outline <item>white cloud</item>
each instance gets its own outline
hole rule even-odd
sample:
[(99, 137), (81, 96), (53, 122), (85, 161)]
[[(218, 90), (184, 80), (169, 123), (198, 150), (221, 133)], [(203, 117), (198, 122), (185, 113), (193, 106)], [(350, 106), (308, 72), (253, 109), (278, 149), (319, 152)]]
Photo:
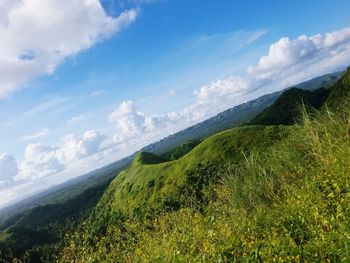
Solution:
[(87, 118), (86, 117), (83, 113), (82, 115), (72, 117), (72, 118), (67, 121), (68, 124), (78, 123), (83, 121)]
[(194, 95), (195, 95), (199, 103), (218, 102), (222, 101), (224, 99), (228, 99), (228, 97), (233, 98), (241, 96), (248, 88), (248, 84), (246, 80), (238, 76), (231, 76), (225, 79), (214, 81), (210, 85), (206, 86), (194, 91)]
[(31, 144), (26, 147), (25, 152), (25, 159), (21, 162), (20, 167), (20, 173), (16, 176), (16, 180), (28, 179), (32, 180), (44, 177), (64, 170), (65, 166), (60, 162), (57, 156), (58, 148), (56, 148), (42, 144), (43, 143), (37, 143), (35, 144)]
[(95, 97), (103, 95), (106, 93), (105, 90), (98, 90), (94, 91), (90, 93), (90, 97)]
[[(113, 141), (106, 147), (100, 146), (107, 141), (106, 136), (94, 131), (88, 131), (80, 139), (72, 134), (65, 137), (59, 147), (52, 147), (39, 144), (29, 145), (26, 150), (25, 159), (20, 165), (20, 174), (15, 178), (22, 179), (34, 179), (44, 177), (48, 178), (53, 174), (61, 175), (60, 171), (67, 173), (71, 172), (74, 165), (76, 171), (81, 171), (81, 167), (96, 168), (95, 162), (106, 164), (107, 160), (111, 162), (132, 152), (151, 142), (156, 141), (168, 135), (214, 115), (223, 110), (259, 96), (268, 92), (279, 90), (304, 80), (343, 68), (349, 64), (350, 58), (350, 28), (321, 35), (309, 36), (301, 36), (295, 39), (282, 38), (271, 45), (266, 55), (262, 56), (256, 65), (250, 66), (242, 76), (234, 75), (213, 82), (196, 90), (191, 104), (179, 111), (162, 114), (147, 114), (138, 110), (135, 104), (131, 101), (123, 101), (108, 117), (109, 121), (115, 124), (118, 130), (114, 136)], [(49, 106), (43, 105), (29, 113), (34, 114)]]
[(34, 180), (58, 173), (68, 168), (76, 162), (93, 155), (99, 152), (101, 143), (106, 139), (106, 136), (92, 130), (91, 130), (84, 133), (83, 137), (79, 139), (74, 134), (70, 134), (64, 137), (62, 145), (59, 147), (54, 147), (42, 144), (42, 143), (31, 144), (26, 147), (24, 159), (20, 165), (20, 171), (15, 180)]
[(44, 128), (40, 130), (39, 131), (32, 134), (29, 134), (22, 137), (22, 140), (31, 140), (43, 137), (49, 134), (50, 133), (50, 129), (46, 128)]
[(167, 128), (167, 132), (169, 132), (170, 126), (175, 125), (176, 121), (180, 119), (182, 116), (179, 112), (179, 114), (174, 113), (155, 115), (157, 114), (149, 115), (142, 112), (138, 112), (133, 102), (129, 100), (130, 101), (125, 101), (120, 104), (115, 111), (108, 115), (109, 122), (115, 123), (120, 132), (120, 134), (116, 136), (118, 142), (122, 139), (119, 138), (124, 138), (124, 140), (128, 140), (135, 137), (141, 138), (146, 135), (153, 132), (158, 133), (160, 128), (161, 129)]
[(26, 117), (29, 116), (39, 114), (43, 112), (51, 110), (51, 109), (61, 107), (70, 100), (67, 98), (54, 98), (50, 100), (49, 100), (39, 104), (40, 105), (35, 105), (35, 106), (25, 111), (22, 115)]
[(58, 152), (58, 158), (64, 163), (68, 166), (73, 162), (87, 157), (97, 153), (100, 151), (100, 146), (103, 141), (108, 137), (95, 131), (91, 130), (84, 133), (83, 137), (81, 139), (77, 138), (74, 134), (70, 134), (64, 137), (63, 141), (63, 145)]
[(108, 16), (98, 0), (83, 0), (79, 1), (69, 0), (17, 0), (13, 1), (5, 1), (0, 4), (0, 74), (2, 77), (0, 81), (0, 98), (4, 97), (21, 88), (30, 80), (35, 77), (46, 74), (52, 74), (59, 63), (65, 59), (91, 47), (102, 39), (124, 28), (136, 19), (137, 11), (133, 9), (125, 11), (115, 18)]
[[(247, 68), (246, 73), (241, 76), (232, 75), (224, 79), (215, 81), (194, 91), (194, 102), (186, 107), (179, 111), (163, 114), (148, 114), (138, 111), (136, 105), (131, 101), (123, 101), (108, 117), (109, 121), (115, 124), (118, 130), (113, 139), (114, 145), (118, 145), (119, 149), (136, 149), (211, 116), (223, 110), (258, 96), (264, 93), (281, 89), (306, 79), (344, 67), (350, 60), (350, 28), (336, 32), (308, 37), (302, 36), (292, 40), (283, 38), (271, 45), (268, 53), (260, 59), (257, 65)], [(68, 168), (73, 164), (92, 157), (97, 159), (105, 155), (107, 148), (111, 150), (114, 146), (110, 144), (106, 149), (100, 146), (108, 137), (94, 131), (88, 131), (80, 139), (72, 134), (66, 136), (63, 140), (61, 146), (56, 148), (39, 144), (29, 145), (26, 150), (25, 159), (20, 166), (22, 178), (37, 178), (60, 172)], [(71, 118), (70, 122), (80, 121), (86, 117), (82, 115)], [(34, 113), (39, 110), (44, 106), (34, 109)]]
[(289, 78), (299, 80), (299, 76), (308, 77), (317, 75), (331, 71), (348, 64), (350, 60), (350, 27), (345, 29), (324, 34), (318, 34), (310, 37), (302, 35), (295, 39), (291, 40), (286, 37), (282, 38), (271, 46), (267, 55), (261, 57), (257, 65), (248, 68), (247, 73), (257, 80), (265, 79), (269, 79), (273, 80), (278, 79)]
[(109, 121), (115, 123), (121, 132), (121, 133), (125, 134), (134, 135), (138, 134), (144, 130), (145, 122), (146, 118), (144, 114), (137, 112), (134, 103), (131, 101), (123, 101), (115, 111), (108, 115), (108, 117)]
[(206, 105), (212, 113), (217, 113), (225, 109), (267, 93), (282, 89), (308, 79), (327, 73), (342, 69), (349, 64), (350, 58), (350, 27), (345, 29), (324, 34), (318, 34), (310, 37), (303, 35), (291, 40), (285, 36), (270, 46), (268, 53), (260, 58), (258, 64), (247, 68), (246, 73), (242, 76), (232, 75), (227, 78), (216, 81), (195, 91), (196, 103), (190, 107), (195, 111), (198, 107), (204, 109)]
[(12, 156), (5, 153), (6, 154), (0, 154), (0, 183), (3, 184), (8, 182), (12, 180), (14, 176), (16, 176), (18, 172), (17, 162), (15, 158)]
[(137, 143), (154, 141), (173, 132), (180, 130), (189, 125), (197, 123), (226, 109), (257, 97), (265, 93), (283, 89), (298, 82), (343, 68), (349, 64), (350, 58), (350, 28), (322, 35), (320, 34), (309, 37), (303, 35), (295, 39), (283, 38), (271, 45), (268, 54), (261, 57), (257, 65), (248, 68), (243, 76), (233, 75), (213, 82), (194, 91), (195, 101), (181, 111), (157, 115), (148, 115), (137, 111), (133, 101), (125, 101), (112, 113), (108, 117), (111, 122), (115, 123), (121, 133), (114, 135), (114, 141), (120, 143), (125, 141)]

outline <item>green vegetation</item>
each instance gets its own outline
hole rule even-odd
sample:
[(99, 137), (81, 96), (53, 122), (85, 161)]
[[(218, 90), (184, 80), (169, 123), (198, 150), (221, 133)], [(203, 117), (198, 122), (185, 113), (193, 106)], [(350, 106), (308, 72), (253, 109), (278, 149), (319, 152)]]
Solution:
[[(182, 207), (182, 202), (178, 198), (179, 194), (178, 190), (187, 185), (186, 176), (199, 164), (210, 164), (218, 166), (223, 166), (230, 163), (237, 163), (244, 159), (244, 153), (249, 153), (253, 148), (269, 147), (272, 143), (282, 139), (287, 135), (287, 128), (278, 126), (252, 126), (250, 127), (241, 127), (220, 133), (209, 138), (192, 150), (190, 153), (175, 161), (158, 163), (160, 159), (156, 155), (144, 153), (140, 153), (135, 159), (128, 169), (120, 173), (118, 177), (113, 181), (101, 199), (93, 215), (96, 221), (95, 225), (98, 232), (121, 219), (128, 216), (142, 218), (149, 213), (162, 210), (165, 204), (174, 203), (174, 207)], [(142, 160), (148, 160), (144, 164)]]
[(100, 181), (96, 181), (94, 185), (90, 185), (90, 187), (81, 189), (81, 192), (73, 197), (68, 197), (59, 202), (42, 205), (17, 214), (7, 220), (1, 225), (2, 233), (0, 237), (0, 262), (12, 262), (12, 258), (21, 258), (26, 255), (28, 262), (52, 262), (55, 254), (59, 251), (66, 233), (75, 230), (82, 220), (86, 218), (91, 208), (95, 206), (109, 184), (111, 179), (105, 181), (102, 178)]
[[(305, 109), (300, 124), (289, 127), (271, 126), (254, 126), (237, 128), (212, 136), (196, 147), (190, 153), (175, 161), (155, 164), (134, 163), (113, 181), (95, 210), (95, 216), (70, 238), (61, 256), (61, 262), (286, 262), (347, 262), (350, 257), (349, 247), (350, 243), (350, 179), (348, 175), (350, 161), (349, 120), (350, 112), (346, 97), (338, 98), (334, 94), (338, 89), (331, 89), (331, 94), (327, 101), (330, 107), (335, 99), (344, 106), (335, 113), (330, 112), (326, 106), (319, 112), (313, 111), (311, 118)], [(96, 226), (96, 218), (114, 218), (118, 220), (106, 222), (100, 235), (91, 235), (91, 225)], [(345, 76), (335, 87), (349, 88), (349, 70)], [(144, 213), (134, 213), (140, 208)]]
[(171, 161), (176, 160), (180, 158), (188, 153), (198, 145), (201, 143), (201, 140), (197, 139), (193, 140), (191, 140), (168, 152), (162, 155), (162, 157), (166, 159)]
[[(332, 75), (299, 85), (313, 91), (307, 91), (296, 88), (285, 91), (276, 101), (269, 95), (262, 100), (265, 109), (248, 125), (229, 129), (208, 137), (207, 132), (232, 127), (233, 123), (224, 123), (233, 116), (228, 113), (216, 116), (197, 138), (208, 138), (178, 143), (180, 139), (195, 131), (199, 126), (164, 141), (145, 148), (161, 154), (142, 151), (136, 155), (132, 163), (111, 182), (107, 180), (83, 189), (81, 193), (64, 198), (64, 192), (54, 196), (62, 201), (44, 204), (12, 217), (3, 224), (0, 236), (0, 262), (326, 262), (348, 262), (350, 255), (350, 188), (350, 179), (348, 173), (350, 166), (349, 116), (350, 68), (342, 78)], [(253, 112), (260, 107), (252, 104), (240, 107), (238, 112)], [(314, 90), (311, 85), (327, 87)], [(168, 150), (175, 142), (180, 146)], [(251, 120), (253, 116), (248, 114), (244, 120)], [(154, 148), (167, 150), (164, 154)]]
[(313, 91), (309, 91), (303, 90), (296, 88), (291, 88), (283, 93), (273, 104), (255, 117), (251, 122), (253, 124), (273, 125), (280, 124), (289, 125), (301, 120), (300, 111), (299, 109), (301, 104), (305, 105), (307, 108), (318, 109), (322, 106), (330, 93), (330, 89), (321, 88)]

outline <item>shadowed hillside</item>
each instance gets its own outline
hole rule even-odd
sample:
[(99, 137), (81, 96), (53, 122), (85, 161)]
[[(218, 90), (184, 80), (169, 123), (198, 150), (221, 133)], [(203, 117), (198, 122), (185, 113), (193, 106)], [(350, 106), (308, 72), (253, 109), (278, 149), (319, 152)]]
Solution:
[(280, 124), (287, 125), (292, 124), (301, 120), (300, 110), (300, 106), (303, 105), (308, 108), (319, 109), (323, 105), (327, 98), (330, 93), (330, 89), (321, 88), (313, 91), (309, 91), (303, 90), (296, 88), (291, 88), (281, 94), (275, 102), (269, 107), (255, 117), (251, 122), (251, 124), (276, 125)]
[[(318, 110), (322, 107), (327, 107), (330, 109), (334, 110), (339, 107), (341, 108), (344, 103), (347, 103), (350, 95), (350, 80), (349, 74), (350, 68), (348, 68), (341, 79), (335, 78), (332, 79), (337, 80), (333, 86), (326, 85), (318, 89), (304, 90), (297, 88), (291, 88), (283, 92), (274, 103), (259, 114), (250, 122), (251, 124), (274, 125), (280, 125), (278, 124), (289, 125), (301, 121), (302, 118), (301, 113), (301, 107), (305, 107), (306, 110), (314, 109)], [(322, 82), (320, 83), (327, 84)]]

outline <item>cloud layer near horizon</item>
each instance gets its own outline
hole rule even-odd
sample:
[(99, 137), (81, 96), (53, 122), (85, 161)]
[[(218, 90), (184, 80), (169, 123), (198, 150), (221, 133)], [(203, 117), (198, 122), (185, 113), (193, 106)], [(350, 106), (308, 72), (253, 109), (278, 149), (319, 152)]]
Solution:
[(127, 154), (157, 140), (216, 114), (221, 111), (257, 97), (266, 93), (276, 91), (305, 80), (344, 68), (350, 62), (350, 27), (345, 29), (333, 32), (311, 36), (302, 35), (294, 39), (284, 37), (272, 44), (266, 54), (258, 60), (257, 64), (247, 68), (243, 75), (232, 75), (226, 78), (217, 80), (194, 91), (193, 96), (194, 102), (179, 111), (161, 114), (148, 114), (138, 111), (134, 102), (129, 100), (123, 102), (119, 105), (105, 118), (115, 125), (116, 130), (113, 138), (109, 138), (105, 135), (92, 130), (87, 132), (80, 138), (73, 134), (65, 136), (59, 146), (51, 146), (38, 143), (28, 145), (25, 152), (25, 159), (20, 162), (17, 168), (17, 161), (11, 156), (7, 154), (0, 155), (0, 181), (16, 180), (17, 182), (34, 180), (56, 174), (69, 169), (74, 163), (84, 160), (93, 156), (99, 159), (124, 149), (123, 153)]

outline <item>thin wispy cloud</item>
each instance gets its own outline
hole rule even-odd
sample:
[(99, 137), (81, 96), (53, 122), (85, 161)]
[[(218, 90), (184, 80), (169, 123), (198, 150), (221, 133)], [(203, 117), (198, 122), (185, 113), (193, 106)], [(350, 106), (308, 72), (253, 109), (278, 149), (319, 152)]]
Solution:
[(25, 135), (22, 138), (22, 140), (27, 141), (36, 139), (46, 136), (50, 133), (50, 129), (48, 128), (44, 128), (34, 133)]
[(21, 115), (26, 116), (27, 116), (39, 114), (43, 112), (45, 112), (57, 107), (61, 107), (61, 106), (71, 100), (68, 98), (55, 98), (50, 100), (41, 103), (41, 104), (35, 106), (27, 110)]
[(81, 122), (87, 119), (86, 118), (86, 117), (83, 113), (82, 115), (72, 117), (72, 118), (67, 121), (68, 124), (80, 123)]
[(95, 97), (100, 96), (105, 94), (107, 92), (104, 90), (97, 90), (92, 92), (91, 92), (89, 96), (91, 97)]

